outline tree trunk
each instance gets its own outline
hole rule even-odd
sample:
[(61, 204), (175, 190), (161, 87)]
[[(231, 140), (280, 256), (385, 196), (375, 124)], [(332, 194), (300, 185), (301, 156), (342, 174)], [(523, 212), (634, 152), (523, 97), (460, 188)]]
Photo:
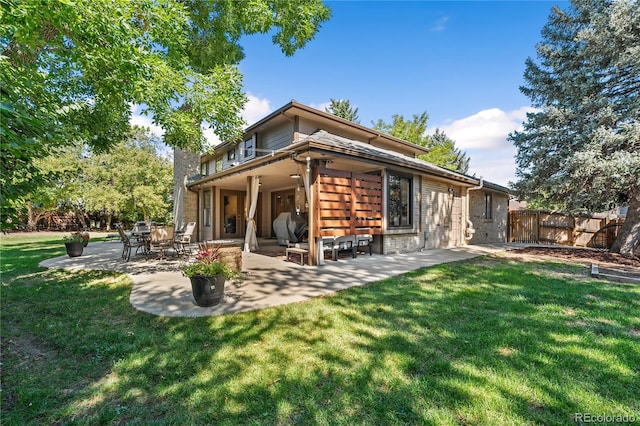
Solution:
[(618, 253), (624, 257), (629, 258), (633, 258), (637, 249), (640, 245), (640, 191), (636, 190), (632, 194), (625, 221), (616, 240), (615, 241), (610, 251), (614, 253)]
[(107, 213), (106, 220), (106, 230), (109, 231), (111, 230), (111, 226), (112, 216), (110, 213)]
[(35, 231), (36, 229), (37, 223), (36, 218), (35, 209), (34, 209), (31, 201), (27, 201), (27, 230), (30, 231)]

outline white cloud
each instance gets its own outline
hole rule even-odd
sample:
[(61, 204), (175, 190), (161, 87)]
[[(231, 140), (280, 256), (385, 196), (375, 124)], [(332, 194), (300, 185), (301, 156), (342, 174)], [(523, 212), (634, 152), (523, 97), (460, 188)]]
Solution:
[(312, 104), (314, 103), (309, 104), (310, 107), (321, 111), (324, 112), (331, 104), (331, 102), (324, 102), (317, 104)]
[(445, 30), (446, 28), (446, 24), (449, 19), (449, 17), (447, 16), (443, 16), (437, 20), (431, 28), (430, 31), (433, 32), (441, 32)]
[(244, 119), (248, 125), (251, 125), (263, 118), (271, 112), (270, 100), (266, 99), (261, 99), (255, 96), (248, 94), (248, 101), (243, 110), (241, 114)]
[[(474, 174), (478, 177), (482, 176), (489, 181), (503, 185), (507, 185), (509, 181), (515, 181), (515, 158), (516, 150), (512, 143), (507, 140), (508, 134), (516, 130), (521, 129), (522, 123), (526, 118), (526, 113), (534, 111), (531, 107), (523, 107), (511, 112), (507, 112), (494, 108), (481, 111), (473, 115), (437, 126), (442, 131), (449, 137), (455, 141), (457, 147), (465, 151), (470, 157), (469, 173)], [(427, 130), (429, 134), (435, 133), (435, 127)]]

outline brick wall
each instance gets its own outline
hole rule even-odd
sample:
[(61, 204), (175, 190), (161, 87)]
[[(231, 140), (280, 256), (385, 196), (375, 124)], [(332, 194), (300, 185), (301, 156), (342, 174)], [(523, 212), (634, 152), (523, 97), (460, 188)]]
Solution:
[(383, 236), (383, 241), (384, 249), (383, 254), (406, 253), (417, 251), (421, 248), (421, 239), (418, 233), (407, 233), (405, 234), (387, 234)]
[(385, 232), (383, 239), (383, 254), (412, 252), (424, 248), (428, 249), (452, 247), (463, 245), (463, 206), (462, 189), (458, 186), (437, 181), (424, 177), (414, 179), (414, 195), (414, 229), (394, 232), (389, 230)]
[[(472, 221), (475, 232), (472, 239), (468, 242), (469, 244), (498, 243), (506, 242), (508, 235), (508, 196), (503, 194), (482, 189), (469, 192), (470, 199), (469, 212), (470, 220)], [(491, 218), (485, 218), (485, 194), (491, 193)]]
[(462, 244), (462, 229), (463, 225), (462, 208), (461, 188), (454, 185), (436, 181), (423, 176), (422, 186), (423, 224), (423, 236), (426, 240), (424, 244), (425, 248), (442, 248), (458, 246)]
[[(199, 174), (200, 170), (200, 155), (186, 150), (178, 149), (174, 149), (174, 223), (179, 226), (180, 224), (193, 221), (198, 222), (198, 194), (187, 189), (186, 184), (187, 178)], [(194, 235), (198, 235), (197, 231)]]

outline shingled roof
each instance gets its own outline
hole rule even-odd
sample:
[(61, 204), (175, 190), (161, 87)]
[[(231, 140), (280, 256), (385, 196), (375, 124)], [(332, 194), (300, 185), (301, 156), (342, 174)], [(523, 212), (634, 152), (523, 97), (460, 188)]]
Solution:
[[(333, 152), (341, 152), (345, 154), (352, 155), (362, 158), (366, 158), (380, 162), (385, 162), (394, 165), (399, 165), (420, 172), (427, 174), (446, 178), (474, 185), (479, 184), (480, 179), (437, 166), (431, 163), (393, 151), (383, 149), (372, 145), (347, 138), (330, 133), (324, 130), (319, 130), (298, 141), (298, 143), (309, 143), (310, 147), (318, 149), (326, 149)], [(484, 181), (486, 187), (495, 190), (508, 193), (509, 189), (499, 185), (490, 182)]]

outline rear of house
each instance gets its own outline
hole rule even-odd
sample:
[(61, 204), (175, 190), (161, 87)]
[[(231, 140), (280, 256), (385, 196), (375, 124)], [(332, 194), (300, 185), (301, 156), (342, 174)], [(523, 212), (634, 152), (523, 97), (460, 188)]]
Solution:
[(243, 141), (219, 145), (212, 155), (202, 155), (176, 150), (174, 157), (174, 213), (176, 223), (195, 221), (198, 225), (196, 234), (199, 240), (241, 239), (254, 232), (258, 238), (280, 238), (278, 234), (290, 230), (289, 236), (309, 243), (310, 260), (313, 265), (320, 259), (321, 241), (326, 237), (369, 234), (373, 236), (373, 252), (383, 254), (414, 251), (422, 249), (453, 247), (468, 244), (506, 242), (509, 190), (495, 184), (438, 167), (416, 158), (427, 152), (425, 148), (292, 101), (245, 130)]

